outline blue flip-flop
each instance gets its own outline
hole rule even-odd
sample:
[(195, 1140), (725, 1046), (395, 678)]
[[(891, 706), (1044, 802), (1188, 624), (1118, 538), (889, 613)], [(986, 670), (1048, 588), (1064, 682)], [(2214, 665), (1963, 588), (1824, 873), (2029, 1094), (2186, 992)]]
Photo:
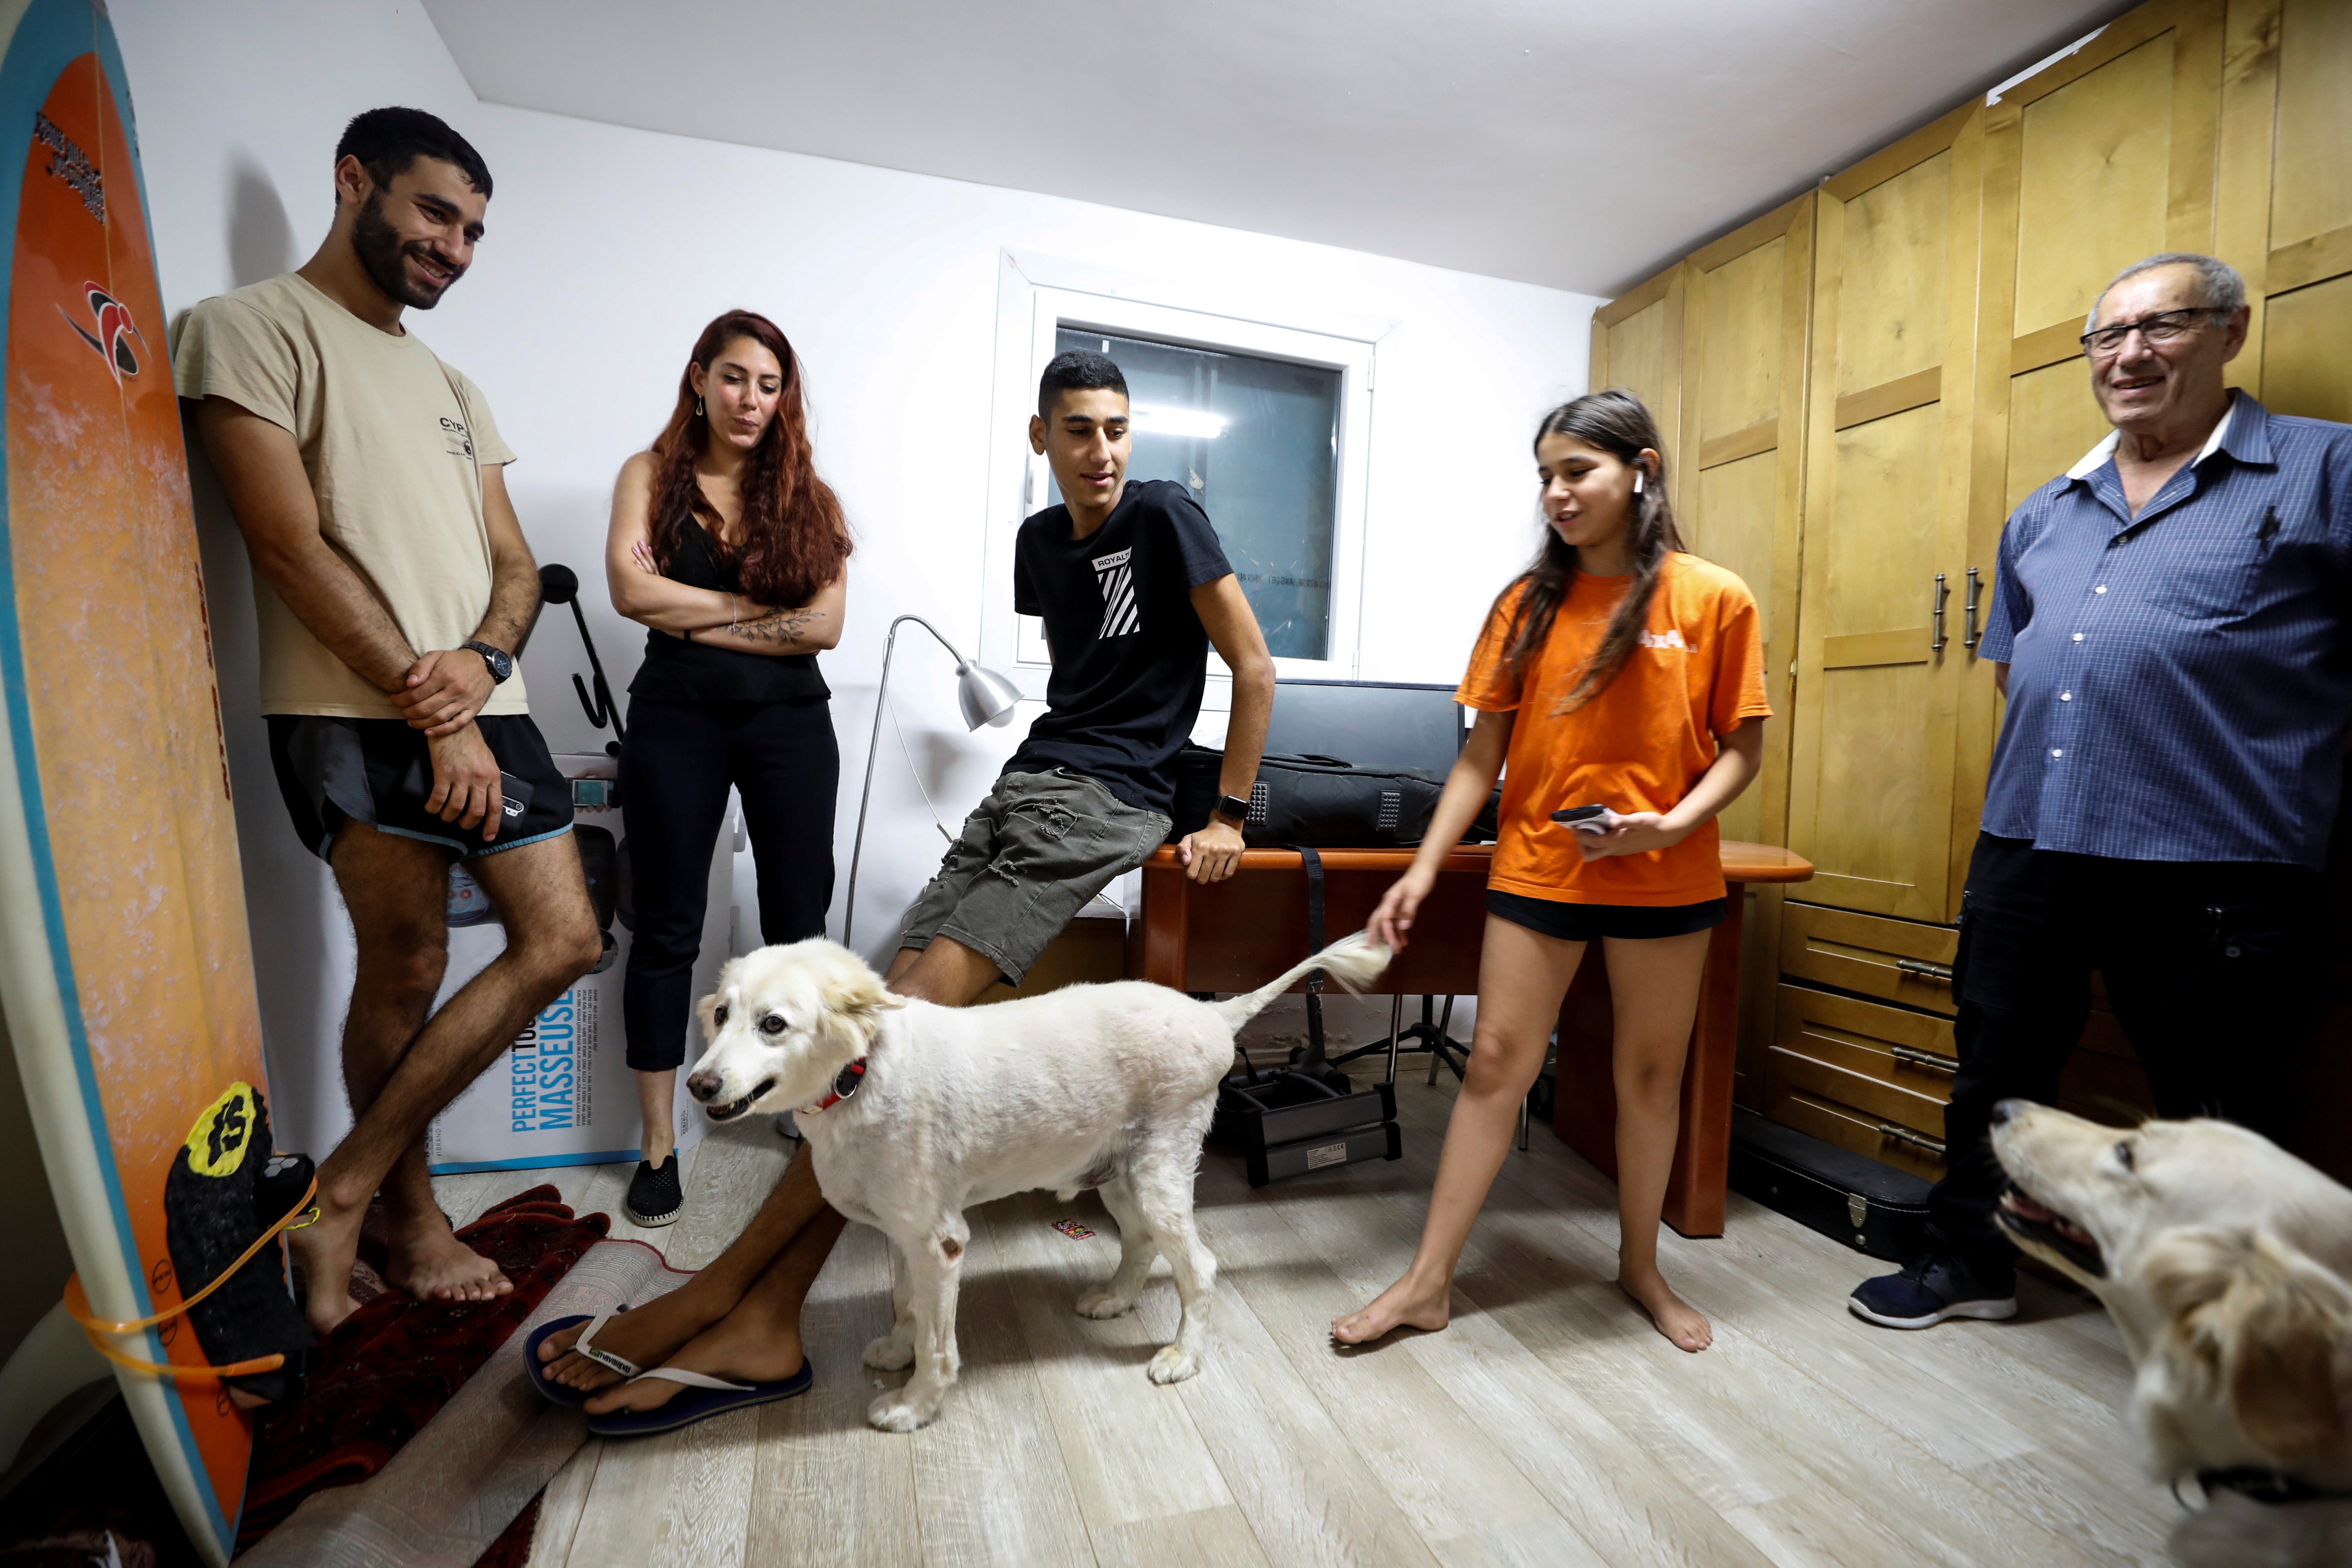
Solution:
[(763, 1383), (735, 1383), (674, 1367), (661, 1367), (639, 1375), (644, 1379), (656, 1379), (686, 1384), (687, 1390), (659, 1407), (646, 1411), (614, 1411), (588, 1416), (588, 1431), (593, 1436), (607, 1437), (646, 1436), (673, 1431), (722, 1413), (795, 1397), (805, 1393), (813, 1384), (813, 1366), (804, 1355), (803, 1366), (789, 1378)]
[(622, 1308), (607, 1310), (593, 1316), (573, 1315), (552, 1320), (531, 1331), (522, 1350), (526, 1372), (534, 1387), (549, 1402), (562, 1405), (580, 1405), (604, 1390), (584, 1391), (554, 1382), (546, 1375), (546, 1366), (538, 1354), (542, 1342), (554, 1334), (579, 1323), (587, 1325), (571, 1349), (575, 1352), (619, 1374), (625, 1381), (642, 1375), (641, 1369), (620, 1355), (596, 1348), (592, 1342), (595, 1335)]

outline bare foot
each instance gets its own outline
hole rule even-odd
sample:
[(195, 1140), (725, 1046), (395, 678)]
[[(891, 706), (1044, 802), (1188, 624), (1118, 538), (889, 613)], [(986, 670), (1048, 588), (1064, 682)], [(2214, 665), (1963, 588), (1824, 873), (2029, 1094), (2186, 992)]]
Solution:
[[(665, 1362), (718, 1320), (690, 1283), (634, 1309), (614, 1315), (596, 1336), (595, 1347), (647, 1369)], [(587, 1326), (585, 1322), (549, 1336), (537, 1351), (551, 1382), (585, 1392), (599, 1391), (623, 1380), (619, 1373), (586, 1357), (569, 1352)]]
[[(776, 1323), (767, 1316), (739, 1309), (695, 1337), (675, 1353), (638, 1363), (650, 1371), (657, 1364), (668, 1364), (735, 1382), (763, 1383), (790, 1377), (799, 1371), (803, 1358), (797, 1323)], [(584, 1409), (595, 1415), (616, 1410), (650, 1410), (667, 1404), (684, 1386), (663, 1379), (650, 1378), (613, 1386), (587, 1402)]]
[(494, 1263), (457, 1239), (437, 1210), (402, 1227), (390, 1247), (385, 1274), (388, 1281), (415, 1300), (443, 1301), (485, 1301), (511, 1292), (513, 1286)]
[(1667, 1285), (1660, 1274), (1653, 1270), (1643, 1276), (1620, 1277), (1620, 1288), (1648, 1311), (1659, 1331), (1684, 1351), (1695, 1352), (1707, 1349), (1712, 1343), (1712, 1329), (1706, 1318), (1680, 1299)]
[(322, 1339), (359, 1307), (348, 1290), (366, 1204), (334, 1205), (322, 1186), (317, 1200), (321, 1217), (310, 1225), (284, 1232), (294, 1265), (303, 1273), (305, 1317), (313, 1333)]
[(1353, 1314), (1333, 1320), (1329, 1331), (1333, 1340), (1344, 1345), (1365, 1344), (1380, 1339), (1400, 1325), (1433, 1331), (1444, 1329), (1450, 1321), (1450, 1285), (1442, 1284), (1433, 1287), (1415, 1281), (1410, 1274), (1388, 1289), (1365, 1308)]

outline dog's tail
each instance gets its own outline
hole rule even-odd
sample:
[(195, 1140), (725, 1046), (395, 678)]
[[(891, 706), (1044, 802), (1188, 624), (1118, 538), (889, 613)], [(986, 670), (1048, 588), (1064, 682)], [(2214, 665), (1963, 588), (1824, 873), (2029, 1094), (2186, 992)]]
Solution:
[(1392, 959), (1392, 950), (1360, 931), (1346, 937), (1287, 970), (1265, 986), (1214, 1005), (1229, 1028), (1238, 1028), (1309, 973), (1319, 968), (1352, 994), (1379, 977)]

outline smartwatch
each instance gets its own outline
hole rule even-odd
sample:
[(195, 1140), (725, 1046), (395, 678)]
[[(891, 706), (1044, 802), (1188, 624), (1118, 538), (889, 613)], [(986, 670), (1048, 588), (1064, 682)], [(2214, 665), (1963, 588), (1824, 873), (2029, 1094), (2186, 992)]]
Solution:
[(468, 640), (460, 645), (461, 648), (476, 652), (484, 659), (495, 685), (502, 683), (513, 674), (513, 658), (507, 652), (479, 640)]
[(1243, 797), (1232, 795), (1221, 795), (1213, 810), (1212, 816), (1224, 820), (1231, 826), (1239, 828), (1245, 826), (1250, 813), (1250, 802)]

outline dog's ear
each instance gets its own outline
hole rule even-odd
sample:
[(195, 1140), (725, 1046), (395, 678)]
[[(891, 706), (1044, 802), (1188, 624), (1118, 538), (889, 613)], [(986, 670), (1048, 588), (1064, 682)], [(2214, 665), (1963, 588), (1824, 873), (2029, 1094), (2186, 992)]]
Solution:
[(706, 1044), (714, 1039), (718, 1030), (715, 1019), (715, 1012), (740, 960), (730, 959), (720, 970), (712, 994), (702, 998), (696, 1005), (696, 1015), (701, 1026)]
[(2327, 1272), (2265, 1231), (2182, 1231), (2160, 1239), (2148, 1256), (2145, 1277), (2153, 1296), (2172, 1314), (2172, 1333), (2207, 1384), (2222, 1390), (2248, 1440), (2279, 1465), (2293, 1465), (2334, 1448), (2344, 1436), (2343, 1391), (2336, 1374), (2337, 1353), (2352, 1332), (2352, 1295)]
[(866, 1051), (885, 1013), (906, 1005), (906, 999), (887, 990), (884, 981), (862, 961), (846, 954), (846, 960), (826, 974), (819, 994), (827, 1030), (860, 1055)]
[(2230, 1360), (2231, 1399), (2242, 1426), (2255, 1445), (2284, 1464), (2294, 1464), (2333, 1450), (2344, 1436), (2345, 1414), (2336, 1370), (2338, 1353), (2352, 1332), (2352, 1306), (2343, 1287), (2313, 1262), (2264, 1232), (2255, 1235), (2257, 1295), (2241, 1322), (2236, 1353)]

